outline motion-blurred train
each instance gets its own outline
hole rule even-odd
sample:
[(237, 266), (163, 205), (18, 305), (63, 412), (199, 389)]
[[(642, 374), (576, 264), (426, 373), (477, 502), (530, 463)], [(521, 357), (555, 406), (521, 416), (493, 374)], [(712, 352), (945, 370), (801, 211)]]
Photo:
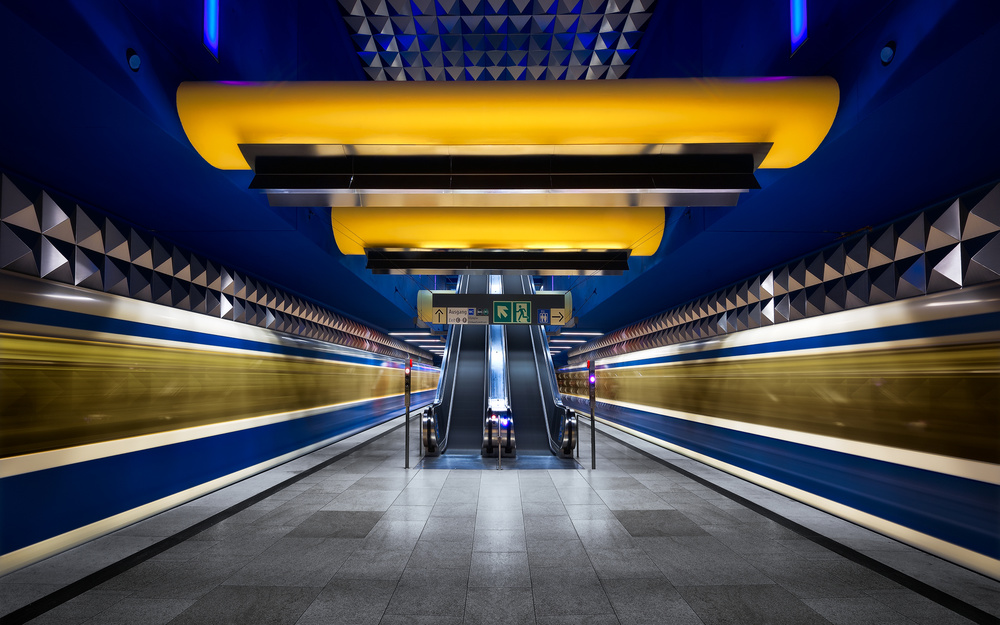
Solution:
[[(0, 507), (0, 575), (253, 474), (401, 414), (403, 407), (404, 360), (141, 301), (0, 271)], [(440, 371), (415, 363), (412, 375), (412, 407), (416, 409), (432, 399)]]
[[(1000, 282), (881, 304), (596, 360), (598, 415), (612, 425), (991, 576), (1000, 578)], [(588, 393), (585, 365), (559, 371), (560, 390), (566, 404), (585, 411)]]

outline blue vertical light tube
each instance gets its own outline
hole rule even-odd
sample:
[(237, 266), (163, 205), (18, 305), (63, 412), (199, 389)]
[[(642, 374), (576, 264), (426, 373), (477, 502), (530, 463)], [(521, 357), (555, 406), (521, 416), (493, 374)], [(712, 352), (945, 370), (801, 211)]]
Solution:
[(204, 7), (203, 39), (204, 45), (218, 61), (219, 25), (219, 0), (205, 0)]
[(793, 55), (797, 50), (806, 40), (808, 36), (807, 15), (807, 0), (790, 0), (790, 21), (791, 43), (791, 51)]

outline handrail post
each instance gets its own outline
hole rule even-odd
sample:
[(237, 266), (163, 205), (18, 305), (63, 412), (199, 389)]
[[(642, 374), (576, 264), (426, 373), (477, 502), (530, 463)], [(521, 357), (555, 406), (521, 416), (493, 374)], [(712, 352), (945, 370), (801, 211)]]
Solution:
[(409, 359), (405, 367), (404, 374), (404, 398), (405, 410), (404, 414), (405, 428), (405, 457), (404, 468), (410, 469), (410, 399), (412, 359)]
[(596, 391), (596, 379), (595, 366), (596, 364), (594, 360), (588, 360), (589, 401), (590, 406), (591, 428), (591, 441), (592, 463), (592, 470), (596, 468), (596, 438), (595, 415)]
[(573, 416), (574, 423), (575, 435), (576, 457), (579, 458), (580, 456), (580, 449), (581, 445), (579, 435), (579, 423), (580, 415), (574, 411), (574, 418)]

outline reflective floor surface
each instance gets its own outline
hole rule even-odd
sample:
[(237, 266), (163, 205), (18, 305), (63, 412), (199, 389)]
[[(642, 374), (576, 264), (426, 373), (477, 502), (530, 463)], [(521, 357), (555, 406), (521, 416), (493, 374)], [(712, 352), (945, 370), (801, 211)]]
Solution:
[[(969, 623), (954, 608), (984, 623), (1000, 614), (1000, 584), (680, 456), (614, 432), (597, 436), (597, 471), (591, 471), (587, 444), (580, 464), (570, 469), (403, 469), (403, 431), (390, 425), (343, 442), (0, 579), (0, 612), (12, 623), (29, 602), (46, 608), (32, 623), (204, 623), (375, 624), (524, 623), (553, 624), (890, 623)], [(932, 596), (912, 590), (914, 579), (932, 589)], [(350, 453), (350, 445), (367, 438), (370, 442)], [(121, 559), (140, 552), (137, 564)]]

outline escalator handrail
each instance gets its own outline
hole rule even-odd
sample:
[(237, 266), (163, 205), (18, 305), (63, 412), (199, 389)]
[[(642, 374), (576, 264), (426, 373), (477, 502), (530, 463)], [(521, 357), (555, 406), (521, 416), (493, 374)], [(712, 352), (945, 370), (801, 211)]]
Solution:
[[(563, 403), (559, 391), (553, 363), (544, 332), (544, 326), (531, 326), (531, 333), (533, 356), (541, 396), (546, 428), (551, 450), (558, 455), (561, 450), (562, 441), (558, 439), (562, 433), (564, 424), (560, 423), (558, 431), (553, 436), (553, 425), (550, 421), (548, 412), (549, 400), (554, 408), (552, 418), (559, 416), (564, 420), (567, 414), (567, 408)], [(533, 284), (529, 282), (528, 287), (530, 293), (534, 293)], [(547, 393), (542, 378), (544, 374), (548, 385)]]
[(452, 358), (453, 334), (450, 330), (447, 335), (445, 349), (440, 368), (441, 374), (433, 403), (434, 404), (440, 405), (444, 389), (447, 385), (448, 371), (448, 364)]
[[(459, 367), (459, 363), (464, 325), (453, 325), (449, 333), (449, 343), (453, 340), (454, 334), (454, 348), (455, 358), (449, 395), (447, 413), (445, 421), (445, 432), (439, 444), (441, 450), (445, 450), (447, 447), (450, 431), (451, 418), (453, 413), (455, 389), (457, 385), (457, 378)], [(469, 286), (469, 276), (460, 276), (457, 290), (459, 293), (468, 292)]]

